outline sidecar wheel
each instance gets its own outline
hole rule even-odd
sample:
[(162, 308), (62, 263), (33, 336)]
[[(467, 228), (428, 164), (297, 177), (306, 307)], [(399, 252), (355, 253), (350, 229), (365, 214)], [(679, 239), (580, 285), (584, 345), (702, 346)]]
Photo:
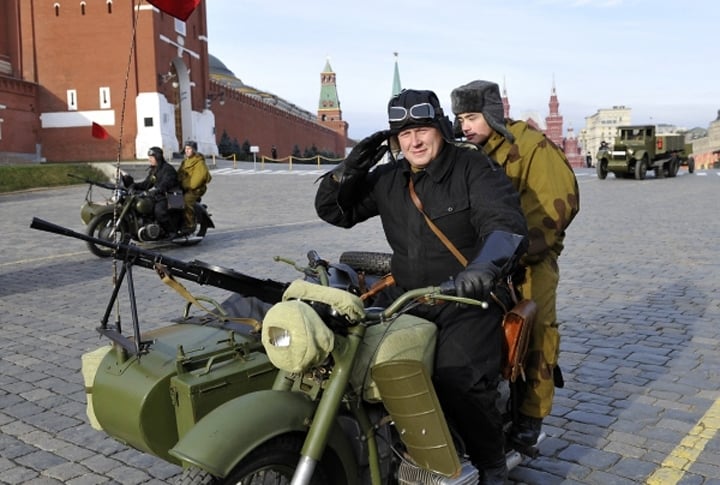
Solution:
[[(298, 462), (303, 442), (301, 436), (280, 436), (260, 446), (245, 457), (226, 478), (214, 477), (208, 473), (193, 467), (184, 470), (177, 485), (227, 485), (245, 483), (269, 483), (281, 485), (289, 485)], [(330, 481), (322, 463), (319, 463), (313, 476), (312, 485), (327, 485), (343, 482)]]
[(391, 272), (390, 263), (392, 254), (386, 253), (351, 251), (340, 254), (339, 262), (350, 266), (357, 271), (362, 271), (371, 274), (381, 276)]
[[(114, 243), (118, 241), (121, 242), (126, 242), (129, 237), (127, 230), (124, 224), (120, 224), (119, 229), (116, 234), (117, 239), (110, 235), (113, 227), (113, 213), (106, 213), (95, 217), (88, 225), (87, 231), (87, 235)], [(97, 245), (91, 242), (87, 242), (88, 249), (95, 255), (99, 257), (110, 257), (113, 253), (113, 249)]]

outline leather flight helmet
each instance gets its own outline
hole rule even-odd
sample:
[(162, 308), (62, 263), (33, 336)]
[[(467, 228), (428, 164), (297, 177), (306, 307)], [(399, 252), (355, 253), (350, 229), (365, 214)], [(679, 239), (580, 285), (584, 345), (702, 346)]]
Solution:
[(164, 157), (163, 150), (159, 147), (154, 146), (150, 148), (148, 152), (148, 156), (152, 156), (159, 162), (160, 162), (164, 161)]

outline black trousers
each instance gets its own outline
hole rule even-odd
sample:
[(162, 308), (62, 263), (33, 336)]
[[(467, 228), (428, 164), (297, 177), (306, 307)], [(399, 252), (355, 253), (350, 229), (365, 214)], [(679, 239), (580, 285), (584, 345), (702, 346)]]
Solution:
[(167, 198), (164, 196), (154, 199), (154, 215), (157, 222), (167, 233), (171, 234), (178, 230), (179, 217), (177, 213), (182, 214), (182, 211), (169, 211), (167, 207)]
[[(502, 345), (501, 326), (504, 310), (497, 304), (489, 300), (490, 306), (487, 310), (478, 307), (447, 303), (435, 306), (423, 305), (414, 309), (411, 313), (437, 323), (438, 331), (433, 381), (444, 413), (452, 428), (462, 439), (472, 462), (480, 469), (494, 468), (502, 465), (505, 461), (502, 415), (496, 404), (499, 397), (497, 389), (500, 377)], [(384, 306), (403, 290), (396, 288), (389, 288), (379, 301), (379, 306)], [(510, 304), (510, 296), (506, 290), (500, 289), (495, 292), (505, 304)]]

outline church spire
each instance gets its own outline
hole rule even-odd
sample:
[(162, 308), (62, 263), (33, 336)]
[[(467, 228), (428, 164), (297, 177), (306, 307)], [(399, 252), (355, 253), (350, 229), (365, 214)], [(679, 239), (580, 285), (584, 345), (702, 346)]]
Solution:
[(394, 96), (400, 93), (402, 89), (399, 72), (398, 59), (398, 52), (394, 52), (395, 61), (394, 66), (394, 73), (392, 87), (392, 91), (391, 96)]

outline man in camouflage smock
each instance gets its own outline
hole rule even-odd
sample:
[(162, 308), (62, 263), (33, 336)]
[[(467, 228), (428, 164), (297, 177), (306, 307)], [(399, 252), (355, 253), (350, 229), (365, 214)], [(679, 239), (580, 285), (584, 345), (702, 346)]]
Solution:
[(538, 307), (535, 323), (531, 334), (526, 365), (526, 383), (520, 407), (520, 419), (513, 425), (513, 439), (523, 445), (532, 445), (537, 441), (543, 418), (550, 413), (554, 394), (556, 368), (558, 359), (560, 339), (556, 317), (556, 297), (559, 278), (558, 258), (563, 248), (565, 231), (579, 210), (579, 192), (576, 178), (563, 152), (542, 133), (532, 128), (525, 122), (506, 119), (498, 85), (487, 81), (474, 81), (453, 90), (451, 94), (452, 110), (456, 117), (456, 131), (462, 130), (462, 135), (470, 142), (480, 147), (488, 155), (502, 166), (520, 195), (522, 209), (528, 222), (529, 248), (523, 260), (527, 266), (526, 279), (520, 288), (524, 297), (533, 299)]

